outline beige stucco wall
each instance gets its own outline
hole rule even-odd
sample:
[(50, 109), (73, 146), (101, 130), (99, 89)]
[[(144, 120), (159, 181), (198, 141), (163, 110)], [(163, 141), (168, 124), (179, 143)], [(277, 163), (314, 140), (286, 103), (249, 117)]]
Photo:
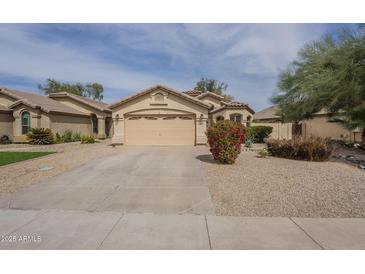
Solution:
[[(124, 119), (127, 114), (136, 114), (140, 115), (145, 114), (193, 114), (195, 118), (196, 132), (196, 144), (206, 144), (207, 140), (205, 135), (208, 116), (208, 109), (168, 92), (160, 90), (155, 90), (152, 92), (139, 97), (113, 109), (113, 129), (114, 133), (112, 141), (114, 143), (124, 144), (125, 136)], [(166, 96), (164, 102), (160, 104), (154, 104), (151, 95), (157, 93), (162, 93)]]
[(13, 120), (14, 120), (13, 116), (11, 112), (0, 112), (0, 138), (2, 135), (6, 135), (11, 139), (9, 140), (13, 140)]
[(214, 106), (214, 110), (215, 109), (221, 106), (221, 100), (218, 99), (212, 96), (206, 95), (208, 96), (204, 96), (202, 99), (198, 99), (205, 103), (210, 104)]
[(271, 138), (278, 139), (278, 140), (287, 139), (287, 140), (292, 138), (292, 123), (271, 122), (256, 122), (251, 124), (253, 125), (251, 126), (269, 126), (273, 128), (272, 132), (270, 135)]
[[(306, 138), (312, 135), (321, 137), (326, 138), (326, 137), (338, 140), (359, 141), (359, 135), (346, 129), (339, 123), (332, 122), (328, 122), (327, 116), (318, 116), (314, 118), (309, 120), (307, 120), (302, 122), (302, 135)], [(354, 135), (355, 137), (356, 140), (354, 140)]]
[(229, 120), (230, 119), (230, 115), (235, 114), (241, 114), (242, 116), (242, 124), (246, 125), (248, 116), (251, 117), (251, 121), (253, 116), (248, 110), (244, 109), (223, 109), (223, 110), (212, 114), (212, 118), (213, 122), (216, 122), (218, 117), (221, 116), (223, 116), (225, 120)]
[(50, 127), (53, 133), (63, 133), (67, 130), (70, 130), (75, 133), (79, 133), (83, 135), (87, 135), (92, 134), (92, 129), (91, 118), (89, 117), (73, 116), (57, 114), (50, 114)]

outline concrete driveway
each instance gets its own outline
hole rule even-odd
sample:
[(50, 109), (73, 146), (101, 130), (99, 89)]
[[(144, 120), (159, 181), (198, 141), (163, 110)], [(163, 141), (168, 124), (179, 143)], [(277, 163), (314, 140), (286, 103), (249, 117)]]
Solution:
[(120, 150), (119, 154), (94, 160), (83, 166), (55, 177), (50, 180), (22, 190), (9, 198), (8, 208), (17, 209), (53, 209), (99, 211), (115, 211), (125, 213), (172, 213), (181, 214), (185, 213), (200, 214), (215, 214), (208, 188), (204, 181), (200, 161), (196, 159), (199, 150), (194, 147), (130, 147), (115, 148)]
[(210, 195), (201, 172), (199, 157), (208, 153), (206, 148), (182, 147), (122, 147), (117, 155), (109, 156), (94, 160), (86, 165), (14, 194), (0, 197), (0, 249), (365, 249), (365, 219), (324, 219), (215, 216)]

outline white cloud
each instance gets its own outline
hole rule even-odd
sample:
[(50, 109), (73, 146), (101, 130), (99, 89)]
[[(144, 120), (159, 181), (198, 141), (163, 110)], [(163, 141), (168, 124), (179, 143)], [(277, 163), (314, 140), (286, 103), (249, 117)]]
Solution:
[(43, 80), (50, 77), (66, 81), (88, 82), (93, 81), (101, 82), (106, 86), (116, 89), (131, 90), (138, 90), (157, 83), (165, 83), (170, 81), (163, 77), (136, 71), (105, 61), (94, 56), (84, 54), (81, 48), (66, 47), (60, 44), (37, 40), (28, 35), (27, 32), (19, 28), (6, 28), (2, 27), (0, 30), (0, 59), (1, 61), (0, 72), (30, 78), (37, 80)]
[[(54, 42), (34, 38), (31, 25), (0, 25), (0, 73), (30, 78), (38, 82), (50, 77), (65, 81), (73, 81), (84, 82), (97, 81), (110, 88), (112, 99), (124, 96), (126, 94), (118, 94), (117, 90), (133, 92), (158, 83), (162, 83), (182, 90), (192, 88), (195, 82), (202, 76), (215, 78), (229, 83), (229, 92), (239, 100), (245, 101), (259, 108), (267, 106), (267, 100), (275, 90), (275, 80), (279, 70), (284, 68), (295, 57), (297, 52), (305, 43), (317, 38), (325, 32), (325, 27), (321, 25), (297, 24), (189, 24), (185, 25), (159, 24), (142, 24), (124, 25), (76, 25), (71, 27), (92, 35), (103, 33), (110, 33), (115, 43), (112, 47), (105, 43), (100, 46), (87, 45), (88, 48), (82, 48), (78, 45), (66, 44), (67, 39)], [(144, 62), (141, 69), (132, 68), (130, 63), (105, 59), (98, 53), (118, 50), (118, 54), (122, 54), (125, 48), (136, 50), (135, 62)], [(158, 61), (156, 57), (147, 62), (143, 56), (154, 57), (159, 54), (170, 65), (165, 69), (155, 70)], [(67, 25), (61, 25), (57, 28), (64, 29), (72, 26)]]

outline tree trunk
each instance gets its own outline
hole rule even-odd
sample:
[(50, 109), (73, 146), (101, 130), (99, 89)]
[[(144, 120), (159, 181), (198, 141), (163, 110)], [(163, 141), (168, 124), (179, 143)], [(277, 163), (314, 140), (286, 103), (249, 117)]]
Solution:
[(361, 143), (360, 144), (361, 148), (365, 149), (365, 127), (363, 130), (362, 128)]

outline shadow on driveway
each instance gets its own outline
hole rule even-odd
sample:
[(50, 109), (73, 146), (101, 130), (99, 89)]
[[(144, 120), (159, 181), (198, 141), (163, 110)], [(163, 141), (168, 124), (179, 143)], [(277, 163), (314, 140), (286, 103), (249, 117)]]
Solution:
[(222, 164), (215, 160), (214, 160), (213, 156), (210, 154), (202, 154), (204, 155), (200, 155), (196, 156), (196, 159), (200, 160), (200, 161), (213, 164), (221, 165)]

